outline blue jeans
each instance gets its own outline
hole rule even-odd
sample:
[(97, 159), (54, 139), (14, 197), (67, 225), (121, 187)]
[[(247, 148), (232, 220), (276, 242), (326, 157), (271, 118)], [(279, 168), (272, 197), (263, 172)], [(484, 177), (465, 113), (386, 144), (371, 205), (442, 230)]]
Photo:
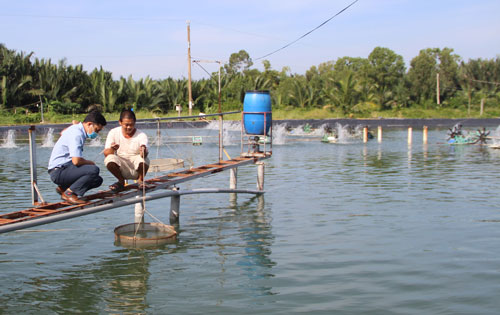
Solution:
[(68, 188), (81, 198), (89, 189), (100, 187), (104, 179), (99, 176), (100, 168), (94, 165), (86, 165), (76, 166), (71, 162), (70, 162), (63, 165), (62, 167), (51, 170), (49, 173), (51, 180), (65, 190)]

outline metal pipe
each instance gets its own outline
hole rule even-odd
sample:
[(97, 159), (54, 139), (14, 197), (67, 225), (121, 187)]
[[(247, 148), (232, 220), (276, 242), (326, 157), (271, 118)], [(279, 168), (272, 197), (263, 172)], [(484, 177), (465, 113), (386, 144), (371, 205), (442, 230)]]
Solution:
[[(190, 119), (193, 118), (200, 118), (200, 116), (198, 115), (189, 115), (191, 116), (172, 117), (156, 118), (152, 118), (138, 119), (137, 118), (136, 123), (147, 122), (152, 122), (170, 120)], [(210, 114), (206, 114), (201, 117), (211, 117), (224, 115), (241, 113), (241, 111), (229, 111), (231, 112), (226, 112)], [(114, 121), (108, 121), (108, 123), (112, 122)]]
[(381, 143), (382, 141), (382, 126), (378, 126), (378, 143)]
[(42, 204), (45, 204), (45, 200), (44, 200), (42, 195), (36, 183), (37, 182), (33, 182), (33, 186), (37, 193), (39, 198), (40, 198)]
[(412, 143), (412, 127), (408, 127), (408, 145), (411, 145)]
[(35, 126), (30, 126), (29, 131), (29, 137), (30, 159), (30, 166), (31, 182), (31, 186), (32, 204), (35, 205), (38, 203), (38, 193), (35, 187), (37, 180), (37, 165), (36, 160), (37, 162), (36, 153), (36, 131)]
[(429, 127), (425, 126), (423, 128), (423, 144), (427, 144), (428, 142), (428, 128)]
[[(0, 233), (4, 233), (12, 231), (55, 222), (95, 213), (125, 206), (137, 203), (137, 199), (134, 197), (133, 197), (111, 203), (89, 208), (85, 208), (42, 218), (19, 222), (0, 226)], [(202, 189), (198, 189), (179, 191), (169, 191), (145, 196), (146, 201), (149, 201), (167, 197), (195, 194), (210, 193), (243, 193), (260, 195), (264, 193), (264, 191), (237, 189), (200, 188)]]

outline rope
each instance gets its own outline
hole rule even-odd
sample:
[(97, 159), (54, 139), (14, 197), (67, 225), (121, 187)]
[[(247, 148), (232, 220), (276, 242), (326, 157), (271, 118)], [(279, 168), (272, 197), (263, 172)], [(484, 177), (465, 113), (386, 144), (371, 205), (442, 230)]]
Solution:
[[(146, 207), (146, 193), (145, 188), (146, 190), (145, 177), (145, 160), (143, 160), (142, 164), (142, 210), (143, 212), (147, 212)], [(134, 239), (135, 239), (140, 227), (143, 222), (144, 215), (141, 216), (141, 220), (137, 226), (137, 227), (134, 234)], [(141, 150), (143, 159), (145, 158), (144, 150), (143, 148), (145, 147), (141, 147)]]

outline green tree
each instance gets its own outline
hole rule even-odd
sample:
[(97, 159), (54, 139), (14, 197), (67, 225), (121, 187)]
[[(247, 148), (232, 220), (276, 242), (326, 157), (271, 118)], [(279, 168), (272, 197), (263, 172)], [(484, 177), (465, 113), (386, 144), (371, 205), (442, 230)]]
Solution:
[(232, 53), (229, 59), (229, 60), (228, 64), (225, 64), (224, 67), (225, 71), (229, 74), (234, 74), (240, 72), (242, 72), (249, 69), (253, 64), (252, 60), (249, 55), (245, 50), (241, 50), (237, 53)]
[(428, 48), (420, 51), (418, 56), (414, 57), (411, 61), (408, 73), (408, 80), (410, 87), (410, 96), (413, 101), (418, 104), (423, 104), (427, 102), (437, 102), (436, 85), (437, 75), (439, 72), (440, 94), (440, 100), (445, 101), (456, 93), (459, 84), (458, 71), (458, 64), (460, 56), (453, 54), (453, 49), (447, 48), (442, 49), (436, 48)]
[(377, 96), (381, 109), (386, 109), (390, 107), (392, 95), (391, 91), (395, 88), (404, 77), (405, 73), (405, 66), (403, 58), (388, 48), (376, 47), (370, 54), (368, 57), (368, 63), (366, 72), (368, 78), (375, 86), (375, 93)]

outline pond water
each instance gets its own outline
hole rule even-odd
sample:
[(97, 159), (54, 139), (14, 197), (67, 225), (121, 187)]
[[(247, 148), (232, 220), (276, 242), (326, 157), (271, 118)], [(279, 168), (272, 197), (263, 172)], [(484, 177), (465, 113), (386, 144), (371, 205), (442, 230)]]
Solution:
[[(303, 312), (350, 314), (497, 314), (500, 309), (500, 197), (498, 189), (498, 170), (500, 166), (500, 151), (483, 146), (451, 146), (444, 144), (446, 131), (430, 130), (428, 146), (421, 145), (421, 132), (415, 132), (412, 146), (408, 147), (406, 130), (384, 131), (383, 143), (353, 141), (343, 144), (325, 144), (318, 141), (285, 141), (273, 147), (273, 156), (266, 161), (264, 197), (240, 195), (234, 200), (224, 194), (182, 196), (178, 241), (150, 249), (132, 249), (114, 245), (113, 228), (134, 221), (133, 205), (73, 219), (0, 235), (0, 313), (230, 313), (253, 314), (257, 312), (283, 314)], [(29, 150), (26, 143), (1, 148), (2, 162), (0, 166), (0, 212), (4, 213), (30, 208)], [(184, 158), (187, 166), (210, 163), (218, 158), (218, 148), (213, 142), (200, 145), (178, 144), (151, 148), (152, 156)], [(60, 199), (46, 172), (46, 164), (51, 151), (50, 144), (42, 146), (42, 139), (37, 149), (39, 185), (46, 200), (55, 201)], [(217, 187), (229, 187), (229, 172), (224, 172), (180, 185), (181, 189)], [(85, 156), (96, 161), (101, 168), (105, 187), (114, 181), (103, 166), (102, 141), (85, 147)], [(238, 169), (238, 188), (255, 189), (257, 169), (254, 165)], [(168, 223), (169, 199), (147, 202), (147, 211)], [(168, 131), (175, 135), (217, 136), (217, 130), (196, 130)], [(228, 154), (235, 157), (240, 151), (239, 145), (227, 145)], [(152, 143), (155, 136), (155, 130), (148, 130)]]

